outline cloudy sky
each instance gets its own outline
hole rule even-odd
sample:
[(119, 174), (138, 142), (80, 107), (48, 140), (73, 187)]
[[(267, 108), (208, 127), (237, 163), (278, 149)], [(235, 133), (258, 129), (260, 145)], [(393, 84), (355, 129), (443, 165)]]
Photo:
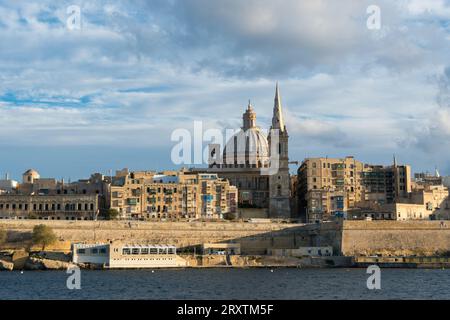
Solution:
[[(205, 128), (235, 128), (240, 126), (242, 113), (250, 98), (257, 113), (259, 126), (269, 127), (272, 112), (275, 84), (279, 80), (290, 141), (290, 159), (297, 160), (317, 156), (342, 157), (350, 154), (365, 162), (390, 164), (395, 152), (399, 162), (411, 164), (414, 171), (433, 171), (436, 165), (442, 174), (450, 174), (450, 2), (441, 0), (379, 1), (224, 0), (78, 1), (0, 1), (0, 175), (9, 172), (17, 180), (25, 169), (33, 167), (46, 177), (83, 178), (96, 171), (104, 173), (124, 167), (135, 169), (169, 169), (174, 167), (170, 157), (172, 147), (171, 134), (177, 128), (192, 129), (194, 120), (203, 121)], [(377, 5), (381, 11), (381, 29), (367, 29), (368, 5)], [(80, 29), (67, 28), (72, 14), (66, 10), (72, 5), (79, 6), (81, 15)]]

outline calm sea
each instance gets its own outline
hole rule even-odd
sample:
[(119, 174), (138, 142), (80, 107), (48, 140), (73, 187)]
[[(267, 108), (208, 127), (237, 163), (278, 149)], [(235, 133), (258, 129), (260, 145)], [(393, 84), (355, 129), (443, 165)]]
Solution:
[(381, 269), (381, 290), (368, 290), (366, 284), (368, 276), (365, 269), (296, 269), (280, 268), (272, 269), (211, 269), (143, 270), (81, 271), (81, 290), (69, 290), (66, 286), (67, 274), (63, 271), (0, 272), (0, 299), (450, 299), (450, 270), (388, 269)]

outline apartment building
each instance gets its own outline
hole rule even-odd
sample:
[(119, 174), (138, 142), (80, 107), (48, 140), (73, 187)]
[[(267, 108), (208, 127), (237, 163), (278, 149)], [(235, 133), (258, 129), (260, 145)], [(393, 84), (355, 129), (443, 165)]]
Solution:
[(396, 160), (392, 166), (386, 166), (366, 164), (350, 156), (343, 158), (306, 158), (298, 169), (297, 195), (300, 216), (304, 221), (311, 222), (326, 220), (334, 216), (344, 216), (348, 210), (360, 207), (371, 207), (382, 204), (393, 203), (398, 199), (407, 197), (411, 190), (411, 171), (408, 165), (397, 165)]
[(227, 214), (234, 214), (237, 210), (237, 188), (230, 185), (228, 181), (218, 178), (216, 174), (202, 173), (192, 173), (184, 171), (167, 171), (160, 173), (147, 171), (131, 172), (125, 169), (116, 173), (111, 188), (111, 208), (117, 210), (123, 219), (198, 218), (218, 219), (222, 218)]

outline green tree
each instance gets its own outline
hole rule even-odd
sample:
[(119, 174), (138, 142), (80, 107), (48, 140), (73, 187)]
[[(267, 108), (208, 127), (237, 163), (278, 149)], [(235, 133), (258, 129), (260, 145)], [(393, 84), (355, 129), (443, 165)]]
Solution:
[(106, 219), (111, 220), (117, 219), (119, 215), (119, 212), (115, 209), (108, 209), (106, 212)]
[(6, 230), (2, 229), (0, 229), (0, 244), (4, 244), (7, 240), (7, 234)]
[(105, 208), (100, 210), (100, 216), (107, 220), (113, 220), (118, 218), (119, 216), (119, 212), (115, 209), (107, 209)]
[(42, 225), (38, 225), (34, 226), (33, 231), (32, 238), (33, 244), (40, 245), (42, 245), (42, 250), (45, 250), (45, 247), (55, 242), (56, 242), (57, 238), (51, 227), (41, 224)]

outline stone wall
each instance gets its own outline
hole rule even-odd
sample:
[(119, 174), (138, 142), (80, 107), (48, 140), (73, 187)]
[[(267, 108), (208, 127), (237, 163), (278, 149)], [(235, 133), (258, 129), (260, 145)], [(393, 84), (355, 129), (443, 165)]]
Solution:
[(349, 221), (345, 221), (343, 225), (342, 238), (342, 253), (345, 255), (378, 255), (376, 254), (399, 256), (409, 256), (413, 255), (422, 256), (440, 255), (450, 251), (450, 221)]
[(301, 246), (310, 245), (311, 241), (308, 228), (298, 224), (274, 223), (248, 223), (226, 222), (141, 222), (107, 221), (68, 221), (34, 220), (0, 220), (0, 228), (8, 229), (10, 242), (19, 241), (23, 238), (28, 238), (34, 226), (41, 223), (51, 226), (60, 240), (59, 245), (64, 244), (69, 249), (70, 242), (105, 242), (113, 240), (119, 240), (132, 243), (146, 242), (153, 244), (172, 244), (177, 246), (181, 251), (210, 242), (220, 242), (231, 241), (241, 243), (242, 254), (265, 254), (267, 248), (295, 248)]
[(181, 252), (192, 252), (193, 246), (200, 247), (203, 243), (226, 242), (240, 242), (243, 255), (257, 255), (266, 254), (267, 249), (292, 249), (304, 246), (332, 246), (335, 253), (349, 256), (358, 255), (423, 255), (428, 256), (450, 252), (450, 221), (347, 221), (340, 223), (333, 222), (320, 224), (254, 223), (225, 222), (166, 222), (72, 221), (16, 220), (0, 220), (0, 228), (8, 229), (9, 239), (8, 247), (19, 247), (22, 239), (28, 239), (35, 224), (45, 223), (52, 227), (60, 240), (54, 248), (69, 250), (71, 242), (106, 242), (112, 240), (120, 240), (131, 243), (172, 244), (177, 246)]

